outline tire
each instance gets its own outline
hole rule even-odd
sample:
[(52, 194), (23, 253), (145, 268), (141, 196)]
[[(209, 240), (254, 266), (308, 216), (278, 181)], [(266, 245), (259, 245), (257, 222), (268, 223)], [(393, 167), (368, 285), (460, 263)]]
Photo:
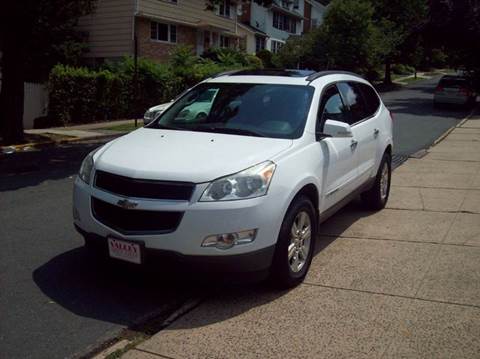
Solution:
[[(282, 224), (277, 242), (274, 256), (270, 270), (270, 280), (277, 288), (284, 289), (291, 288), (301, 283), (305, 277), (310, 266), (313, 256), (318, 223), (316, 212), (312, 203), (308, 197), (302, 195), (294, 199), (289, 208), (285, 216)], [(300, 225), (302, 225), (304, 232), (303, 236), (296, 236), (294, 239), (291, 233)]]
[[(391, 156), (386, 152), (383, 157), (376, 176), (375, 181), (371, 189), (365, 192), (361, 195), (362, 200), (366, 208), (372, 210), (380, 210), (385, 207), (389, 197), (391, 182)], [(383, 177), (383, 181), (387, 180), (387, 183), (381, 181)]]

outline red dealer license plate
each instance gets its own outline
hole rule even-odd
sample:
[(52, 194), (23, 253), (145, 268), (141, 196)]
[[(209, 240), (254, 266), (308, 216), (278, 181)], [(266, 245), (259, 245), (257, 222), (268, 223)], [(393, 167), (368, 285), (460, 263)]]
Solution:
[(131, 242), (120, 240), (115, 238), (109, 237), (108, 240), (109, 253), (110, 257), (130, 262), (132, 263), (141, 264), (142, 260), (141, 250), (141, 246), (139, 244)]

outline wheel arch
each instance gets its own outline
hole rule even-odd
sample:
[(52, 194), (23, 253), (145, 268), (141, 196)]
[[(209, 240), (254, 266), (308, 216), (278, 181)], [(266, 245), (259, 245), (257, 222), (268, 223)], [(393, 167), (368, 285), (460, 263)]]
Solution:
[(388, 153), (391, 158), (392, 156), (393, 146), (390, 144), (388, 144), (384, 152), (385, 153), (383, 154)]
[(319, 214), (319, 203), (320, 199), (319, 195), (319, 191), (316, 185), (312, 182), (308, 182), (299, 186), (294, 193), (294, 194), (289, 200), (288, 205), (283, 214), (284, 217), (296, 199), (301, 196), (305, 196), (310, 199), (315, 210), (317, 217)]

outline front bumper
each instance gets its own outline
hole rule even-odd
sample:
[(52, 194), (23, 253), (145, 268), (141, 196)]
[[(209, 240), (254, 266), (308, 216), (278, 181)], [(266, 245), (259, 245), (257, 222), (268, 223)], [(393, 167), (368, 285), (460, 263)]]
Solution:
[[(150, 248), (144, 248), (143, 259), (143, 264), (148, 266), (163, 267), (170, 269), (175, 268), (180, 271), (186, 271), (192, 273), (222, 273), (226, 274), (247, 273), (263, 273), (268, 274), (268, 270), (272, 261), (275, 249), (274, 244), (272, 246), (251, 252), (237, 255), (211, 256), (200, 256), (184, 255), (178, 252), (154, 249)], [(79, 227), (75, 225), (76, 230), (84, 237), (86, 243), (98, 252), (106, 257), (108, 256), (108, 248), (107, 239), (93, 233), (88, 233), (84, 231)]]
[[(283, 209), (274, 196), (254, 198), (246, 200), (222, 202), (201, 202), (197, 201), (208, 184), (201, 184), (197, 185), (191, 200), (187, 201), (170, 201), (143, 199), (134, 198), (138, 205), (137, 209), (157, 211), (180, 211), (184, 213), (179, 225), (173, 232), (160, 234), (141, 234), (127, 235), (120, 233), (100, 222), (93, 216), (91, 208), (91, 198), (94, 197), (114, 205), (123, 197), (99, 190), (93, 186), (86, 184), (77, 177), (74, 187), (74, 223), (81, 233), (93, 240), (101, 241), (110, 236), (142, 243), (146, 252), (172, 255), (178, 259), (186, 258), (188, 262), (199, 262), (206, 261), (210, 265), (211, 259), (215, 257), (220, 266), (235, 262), (234, 267), (257, 270), (261, 267), (266, 268), (270, 266), (275, 245), (283, 218)], [(256, 239), (251, 243), (238, 245), (226, 250), (201, 246), (202, 242), (207, 236), (241, 231), (250, 229), (257, 229)], [(247, 268), (249, 263), (253, 263), (252, 268)], [(259, 261), (264, 264), (255, 264)], [(248, 257), (253, 254), (253, 258)]]

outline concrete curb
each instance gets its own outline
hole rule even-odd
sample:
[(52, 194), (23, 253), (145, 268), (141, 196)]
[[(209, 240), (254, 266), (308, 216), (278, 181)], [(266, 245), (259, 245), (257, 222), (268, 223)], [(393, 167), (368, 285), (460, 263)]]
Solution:
[(456, 126), (452, 127), (446, 131), (438, 138), (437, 138), (429, 148), (436, 146), (437, 144), (441, 142), (454, 130), (460, 127), (467, 121), (475, 114), (477, 110), (479, 105), (476, 105), (466, 117), (459, 122)]

